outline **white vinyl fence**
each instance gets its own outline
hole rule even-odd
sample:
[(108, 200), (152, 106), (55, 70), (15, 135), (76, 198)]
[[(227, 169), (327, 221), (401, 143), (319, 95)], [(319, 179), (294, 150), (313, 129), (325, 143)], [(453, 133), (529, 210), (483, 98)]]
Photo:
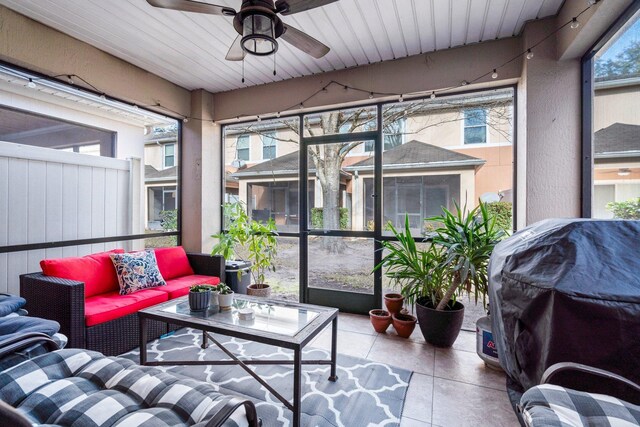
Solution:
[[(4, 142), (0, 142), (0, 248), (21, 245), (129, 235), (132, 231), (132, 211), (140, 203), (132, 203), (132, 197), (139, 193), (140, 177), (133, 176), (132, 170), (140, 170), (139, 160), (125, 160), (93, 156)], [(19, 274), (40, 271), (39, 263), (41, 259), (71, 256), (78, 256), (122, 246), (122, 242), (117, 242), (0, 253), (0, 291), (19, 295)]]

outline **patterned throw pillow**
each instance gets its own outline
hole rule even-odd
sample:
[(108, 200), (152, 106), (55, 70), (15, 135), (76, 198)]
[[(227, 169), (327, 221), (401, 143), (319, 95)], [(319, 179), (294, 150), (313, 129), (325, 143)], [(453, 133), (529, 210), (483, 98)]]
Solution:
[(115, 268), (117, 275), (120, 289), (119, 294), (126, 295), (147, 288), (167, 285), (158, 268), (156, 258), (153, 251), (141, 251), (121, 254), (111, 254), (110, 256)]

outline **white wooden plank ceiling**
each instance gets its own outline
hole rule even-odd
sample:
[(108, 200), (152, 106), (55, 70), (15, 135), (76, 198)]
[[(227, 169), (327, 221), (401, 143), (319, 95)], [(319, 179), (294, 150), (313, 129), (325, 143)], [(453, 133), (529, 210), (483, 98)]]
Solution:
[[(304, 31), (332, 48), (324, 58), (315, 59), (281, 41), (277, 56), (277, 75), (273, 76), (273, 57), (261, 58), (249, 55), (245, 63), (245, 84), (241, 82), (242, 63), (225, 61), (225, 54), (237, 34), (232, 27), (230, 18), (153, 8), (144, 0), (0, 0), (0, 4), (72, 36), (188, 89), (204, 88), (212, 92), (217, 92), (404, 57), (462, 45), (518, 35), (527, 21), (557, 14), (564, 0), (341, 0), (323, 7), (283, 17), (286, 23)], [(239, 9), (241, 0), (205, 0), (208, 2)]]

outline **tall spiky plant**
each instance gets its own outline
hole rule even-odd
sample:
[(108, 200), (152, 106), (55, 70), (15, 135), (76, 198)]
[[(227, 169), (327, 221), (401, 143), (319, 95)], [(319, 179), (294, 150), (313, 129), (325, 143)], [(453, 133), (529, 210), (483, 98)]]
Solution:
[(506, 233), (496, 225), (496, 218), (489, 213), (484, 203), (480, 202), (477, 207), (465, 213), (466, 209), (462, 209), (454, 202), (456, 212), (454, 213), (443, 207), (443, 215), (427, 218), (437, 226), (430, 235), (431, 241), (436, 245), (442, 247), (444, 254), (442, 265), (450, 279), (450, 283), (436, 307), (436, 310), (444, 310), (455, 295), (460, 286), (464, 286), (467, 292), (473, 292), (477, 303), (479, 295), (482, 295), (484, 304), (486, 298), (488, 279), (487, 268), (491, 254), (495, 246)]
[(385, 275), (390, 278), (408, 303), (412, 305), (418, 300), (429, 300), (434, 307), (442, 297), (446, 284), (447, 279), (444, 275), (444, 270), (440, 267), (443, 249), (430, 243), (425, 250), (420, 250), (411, 233), (408, 216), (405, 216), (404, 230), (398, 230), (390, 223), (389, 227), (397, 241), (381, 241), (382, 248), (388, 252), (378, 265), (374, 266), (374, 271), (386, 267)]

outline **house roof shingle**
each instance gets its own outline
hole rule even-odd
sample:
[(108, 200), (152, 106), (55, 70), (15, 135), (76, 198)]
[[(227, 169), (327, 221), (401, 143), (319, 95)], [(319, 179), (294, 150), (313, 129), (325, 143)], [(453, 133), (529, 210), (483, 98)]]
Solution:
[[(469, 165), (470, 166), (478, 166), (484, 164), (485, 160), (481, 159), (444, 148), (415, 140), (411, 141), (393, 148), (384, 152), (383, 161), (383, 166), (391, 167), (395, 166), (432, 167), (445, 167)], [(371, 157), (346, 168), (348, 170), (354, 170), (368, 168), (373, 168), (375, 158)]]
[[(474, 167), (484, 164), (485, 160), (474, 157), (433, 145), (413, 140), (384, 152), (383, 165), (389, 167), (407, 167), (422, 168), (445, 167)], [(234, 175), (238, 177), (246, 177), (264, 175), (274, 175), (297, 174), (299, 169), (299, 155), (296, 151), (238, 171)], [(352, 165), (343, 168), (347, 171), (373, 168), (373, 156)], [(311, 157), (309, 157), (309, 166), (313, 165)], [(310, 172), (316, 170), (310, 166)]]
[(283, 155), (243, 169), (240, 169), (233, 174), (233, 176), (237, 177), (262, 175), (275, 173), (276, 174), (287, 174), (298, 173), (299, 167), (299, 151), (296, 151)]
[(153, 166), (149, 165), (145, 165), (145, 181), (154, 181), (177, 180), (177, 166), (172, 167), (161, 170), (156, 170)]
[(594, 133), (594, 151), (596, 159), (630, 157), (640, 157), (640, 126), (620, 123), (615, 123)]

